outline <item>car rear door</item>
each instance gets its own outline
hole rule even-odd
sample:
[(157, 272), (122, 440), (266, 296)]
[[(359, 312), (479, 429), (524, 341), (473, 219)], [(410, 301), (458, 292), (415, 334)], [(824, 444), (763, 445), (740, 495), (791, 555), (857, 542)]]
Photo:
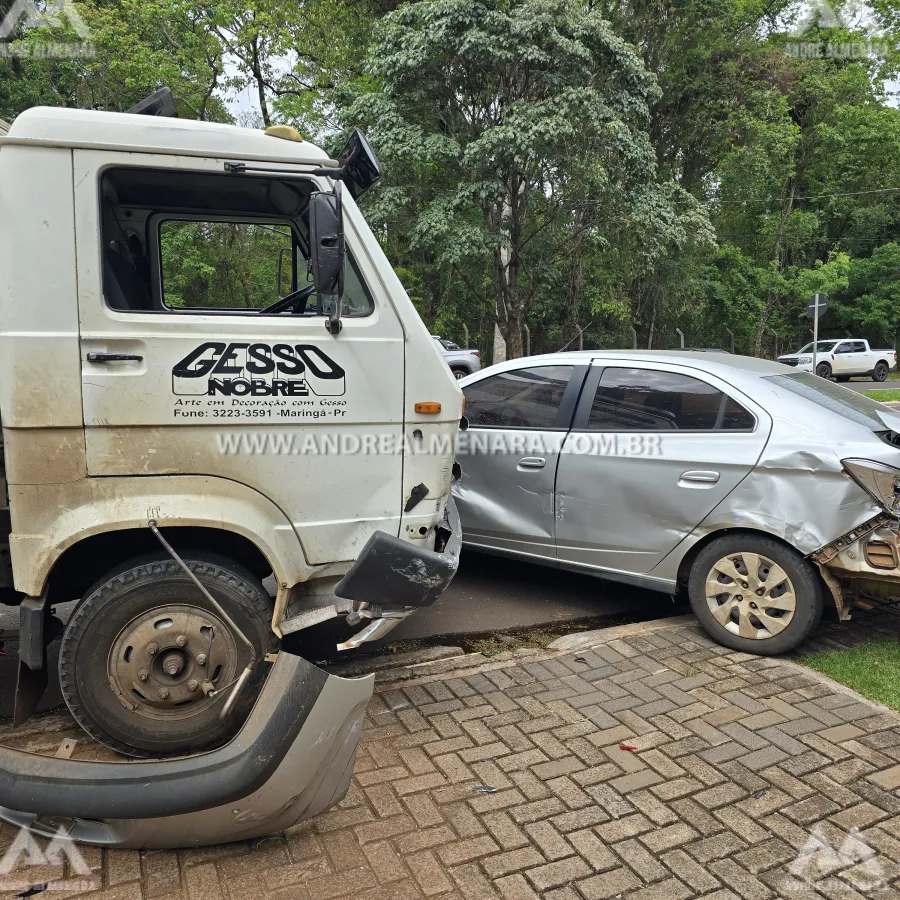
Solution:
[(767, 441), (771, 425), (770, 417), (747, 397), (707, 372), (691, 367), (647, 362), (595, 360), (585, 383), (572, 428), (558, 463), (555, 496), (555, 522), (558, 559), (576, 564), (637, 574), (650, 572), (752, 470)]
[(469, 430), (460, 435), (458, 458), (462, 471), (454, 490), (463, 526), (464, 539), (467, 544), (554, 559), (554, 484), (560, 450), (572, 419), (580, 389), (589, 366), (565, 359), (552, 363), (532, 361), (471, 382), (464, 387)]

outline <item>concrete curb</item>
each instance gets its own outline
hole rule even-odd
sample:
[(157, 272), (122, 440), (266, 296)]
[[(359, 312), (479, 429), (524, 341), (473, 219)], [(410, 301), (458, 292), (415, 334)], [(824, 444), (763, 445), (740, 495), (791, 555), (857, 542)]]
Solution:
[(560, 652), (569, 652), (587, 650), (593, 647), (623, 638), (633, 637), (672, 627), (680, 627), (693, 624), (698, 624), (695, 616), (691, 614), (631, 624), (566, 635), (555, 640), (548, 645), (547, 649)]

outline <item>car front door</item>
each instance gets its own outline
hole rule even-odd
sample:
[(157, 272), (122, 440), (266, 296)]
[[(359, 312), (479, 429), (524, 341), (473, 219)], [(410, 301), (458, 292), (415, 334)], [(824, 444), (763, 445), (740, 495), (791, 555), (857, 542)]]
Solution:
[(571, 423), (579, 391), (588, 367), (562, 361), (551, 365), (534, 363), (489, 375), (465, 386), (467, 431), (460, 435), (458, 458), (462, 471), (454, 489), (463, 526), (464, 541), (468, 544), (554, 559), (553, 494), (559, 451)]
[(759, 407), (711, 375), (685, 366), (596, 360), (584, 385), (572, 429), (559, 462), (554, 500), (558, 561), (628, 573), (647, 574), (750, 472), (766, 445), (771, 420)]

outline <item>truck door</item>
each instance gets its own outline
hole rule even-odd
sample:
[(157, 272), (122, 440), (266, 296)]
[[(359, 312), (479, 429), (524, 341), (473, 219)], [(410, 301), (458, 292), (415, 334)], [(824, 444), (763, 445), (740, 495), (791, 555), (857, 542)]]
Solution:
[(312, 180), (278, 175), (226, 174), (221, 160), (77, 150), (74, 155), (82, 388), (89, 476), (206, 475), (243, 483), (273, 500), (292, 520), (310, 564), (352, 559), (371, 530), (398, 531), (403, 454), (383, 451), (402, 442), (405, 335), (357, 235), (365, 224), (347, 191), (344, 206), (348, 258), (343, 329), (337, 337), (328, 333), (314, 294), (289, 310), (268, 310), (284, 295), (307, 282), (308, 198), (316, 186)]

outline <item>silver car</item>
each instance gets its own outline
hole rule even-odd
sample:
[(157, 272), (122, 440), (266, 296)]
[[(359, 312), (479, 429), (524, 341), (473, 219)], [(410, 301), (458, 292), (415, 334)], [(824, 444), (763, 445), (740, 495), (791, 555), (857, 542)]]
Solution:
[(693, 352), (587, 351), (516, 359), (462, 379), (468, 429), (460, 434), (459, 462), (463, 473), (455, 486), (466, 546), (670, 593), (686, 588), (694, 612), (711, 636), (733, 649), (762, 654), (782, 653), (798, 645), (817, 624), (827, 604), (846, 620), (860, 594), (900, 595), (900, 545), (897, 516), (900, 493), (900, 412), (827, 381), (774, 362), (739, 356)]

